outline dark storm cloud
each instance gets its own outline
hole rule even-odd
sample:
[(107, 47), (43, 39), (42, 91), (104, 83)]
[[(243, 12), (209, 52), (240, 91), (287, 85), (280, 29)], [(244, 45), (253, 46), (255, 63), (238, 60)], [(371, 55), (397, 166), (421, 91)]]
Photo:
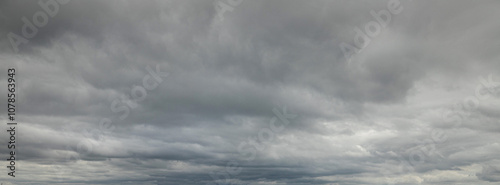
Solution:
[[(22, 36), (22, 16), (32, 20), (32, 16), (43, 9), (34, 1), (0, 1), (0, 58), (6, 66), (18, 68), (19, 111), (22, 116), (19, 156), (23, 171), (15, 183), (60, 184), (205, 184), (214, 181), (211, 172), (224, 172), (228, 161), (236, 161), (243, 171), (229, 177), (234, 184), (424, 184), (460, 183), (485, 184), (498, 181), (499, 158), (497, 108), (500, 104), (498, 91), (494, 92), (466, 117), (460, 127), (455, 128), (442, 117), (449, 111), (458, 111), (453, 106), (474, 94), (480, 78), (493, 74), (495, 82), (500, 82), (497, 39), (500, 25), (497, 21), (499, 2), (486, 0), (475, 3), (466, 1), (434, 2), (401, 1), (402, 12), (392, 16), (389, 25), (381, 29), (368, 45), (347, 61), (340, 47), (341, 42), (354, 44), (356, 26), (364, 30), (365, 24), (376, 20), (369, 12), (386, 10), (389, 1), (330, 1), (246, 0), (224, 13), (224, 20), (219, 19), (215, 1), (72, 1), (60, 6), (57, 14), (15, 53), (7, 36), (11, 32)], [(423, 163), (411, 163), (414, 172), (400, 171), (401, 158), (408, 159), (434, 129), (445, 130), (448, 140), (432, 146), (439, 152), (425, 157)], [(134, 87), (143, 83), (143, 78), (151, 73), (145, 68), (157, 66), (168, 74), (157, 88), (148, 91), (143, 101), (127, 105)], [(276, 116), (273, 107), (282, 111), (283, 106), (296, 117), (268, 143), (259, 141), (259, 134)], [(248, 161), (238, 150), (239, 145), (254, 140), (262, 149), (256, 149), (255, 159)], [(111, 119), (114, 130), (104, 130), (98, 123), (103, 118)], [(4, 69), (0, 73), (0, 85), (5, 85), (6, 73)], [(115, 110), (117, 106), (128, 106), (129, 114)], [(0, 101), (7, 101), (4, 93)]]

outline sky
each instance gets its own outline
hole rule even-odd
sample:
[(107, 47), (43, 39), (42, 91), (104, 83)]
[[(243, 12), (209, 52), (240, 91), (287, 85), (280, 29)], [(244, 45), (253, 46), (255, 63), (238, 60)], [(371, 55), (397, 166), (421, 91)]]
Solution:
[[(16, 69), (16, 177), (9, 176), (10, 169), (3, 167), (0, 181), (4, 184), (113, 184), (210, 185), (217, 184), (274, 185), (441, 184), (468, 184), (487, 185), (500, 183), (500, 44), (500, 1), (489, 0), (467, 1), (463, 0), (431, 1), (391, 0), (170, 0), (156, 1), (0, 0), (0, 103), (7, 104), (8, 67)], [(7, 109), (1, 108), (0, 116), (2, 167), (9, 164)]]

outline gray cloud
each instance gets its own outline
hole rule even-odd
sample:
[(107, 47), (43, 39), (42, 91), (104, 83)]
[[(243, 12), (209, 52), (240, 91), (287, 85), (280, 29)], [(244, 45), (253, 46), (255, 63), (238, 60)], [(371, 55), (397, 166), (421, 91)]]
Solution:
[[(224, 20), (219, 19), (215, 1), (90, 1), (70, 1), (60, 6), (57, 14), (15, 53), (7, 36), (11, 32), (22, 36), (22, 16), (32, 20), (34, 13), (42, 10), (36, 1), (0, 1), (0, 58), (6, 68), (16, 67), (18, 80), (19, 148), (17, 152), (19, 175), (14, 179), (0, 176), (0, 182), (16, 184), (204, 184), (223, 181), (226, 176), (216, 175), (222, 181), (214, 181), (213, 172), (224, 172), (229, 161), (237, 162), (242, 172), (228, 176), (233, 184), (491, 184), (499, 182), (498, 108), (500, 97), (496, 88), (492, 88), (488, 99), (480, 100), (477, 108), (463, 111), (463, 101), (475, 96), (476, 88), (492, 73), (494, 82), (500, 82), (498, 32), (500, 25), (497, 21), (499, 2), (484, 0), (472, 3), (468, 1), (436, 2), (401, 1), (402, 12), (391, 17), (391, 22), (360, 51), (347, 62), (340, 47), (341, 43), (355, 44), (356, 26), (364, 31), (365, 24), (376, 20), (369, 12), (386, 10), (388, 1), (332, 1), (246, 0), (224, 14)], [(169, 72), (158, 87), (148, 91), (144, 101), (127, 104), (134, 86), (142, 86), (144, 77), (150, 74), (146, 67), (156, 68)], [(268, 143), (259, 141), (260, 134), (276, 118), (272, 108), (284, 108), (297, 116)], [(263, 149), (255, 149), (255, 159), (249, 161), (238, 149), (239, 145), (252, 140)], [(435, 130), (443, 131), (447, 137), (445, 142), (429, 143)], [(415, 151), (421, 151), (423, 146), (436, 149), (415, 159)], [(105, 118), (111, 120), (113, 129), (105, 129), (98, 123)], [(0, 72), (0, 85), (6, 87), (7, 72), (4, 68)], [(449, 120), (459, 114), (462, 121), (459, 127)], [(0, 102), (7, 102), (6, 92), (0, 92)], [(1, 120), (6, 121), (6, 109), (1, 109)], [(116, 106), (127, 107), (130, 112), (126, 114)], [(1, 140), (7, 143), (8, 135), (2, 135)], [(0, 147), (1, 152), (8, 153), (7, 147)]]

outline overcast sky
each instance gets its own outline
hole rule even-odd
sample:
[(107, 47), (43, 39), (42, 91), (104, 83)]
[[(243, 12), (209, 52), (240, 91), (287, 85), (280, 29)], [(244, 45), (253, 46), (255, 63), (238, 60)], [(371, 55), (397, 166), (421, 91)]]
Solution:
[[(16, 68), (18, 116), (16, 158), (16, 178), (8, 176), (8, 169), (1, 170), (0, 179), (4, 184), (189, 184), (326, 184), (500, 184), (500, 21), (500, 1), (423, 1), (313, 0), (228, 0), (101, 1), (95, 0), (60, 2), (49, 7), (49, 13), (35, 1), (0, 0), (0, 87), (0, 102), (7, 103), (7, 68)], [(0, 110), (2, 166), (8, 166), (8, 142), (6, 107)], [(34, 33), (27, 28), (23, 17), (38, 30)]]

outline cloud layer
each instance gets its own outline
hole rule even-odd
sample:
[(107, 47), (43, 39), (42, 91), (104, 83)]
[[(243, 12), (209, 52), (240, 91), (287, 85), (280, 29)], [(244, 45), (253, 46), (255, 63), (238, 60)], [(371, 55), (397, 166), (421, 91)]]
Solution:
[[(229, 182), (236, 184), (492, 184), (500, 182), (500, 157), (499, 91), (500, 79), (499, 30), (500, 2), (483, 0), (474, 3), (469, 1), (437, 2), (403, 1), (353, 1), (245, 0), (233, 6), (228, 1), (107, 1), (89, 0), (60, 3), (57, 13), (26, 43), (20, 44), (16, 53), (9, 39), (9, 32), (23, 37), (23, 16), (33, 22), (33, 15), (44, 10), (34, 1), (0, 1), (0, 58), (5, 67), (0, 72), (0, 85), (6, 86), (7, 68), (16, 67), (18, 83), (19, 128), (18, 171), (15, 180), (3, 174), (0, 180), (18, 184), (200, 184)], [(339, 46), (343, 43), (356, 46), (356, 28), (363, 30), (368, 23), (377, 21), (370, 12), (387, 10), (388, 4), (398, 2), (402, 12), (392, 15), (389, 24), (348, 60)], [(160, 82), (156, 88), (147, 89), (143, 100), (134, 102), (138, 87), (144, 87), (145, 76), (150, 76), (148, 83)], [(288, 114), (298, 115), (285, 124), (279, 115), (285, 106)], [(159, 81), (151, 75), (157, 68), (169, 74)], [(231, 7), (220, 20), (220, 2)], [(242, 171), (231, 173), (227, 170), (228, 162)], [(6, 111), (2, 108), (0, 120), (7, 122)], [(277, 133), (270, 123), (285, 127)], [(6, 92), (0, 92), (0, 102), (6, 102)], [(1, 135), (1, 141), (8, 141), (7, 135)], [(265, 132), (270, 130), (272, 138), (268, 138)], [(8, 152), (6, 147), (0, 147), (2, 153)]]

